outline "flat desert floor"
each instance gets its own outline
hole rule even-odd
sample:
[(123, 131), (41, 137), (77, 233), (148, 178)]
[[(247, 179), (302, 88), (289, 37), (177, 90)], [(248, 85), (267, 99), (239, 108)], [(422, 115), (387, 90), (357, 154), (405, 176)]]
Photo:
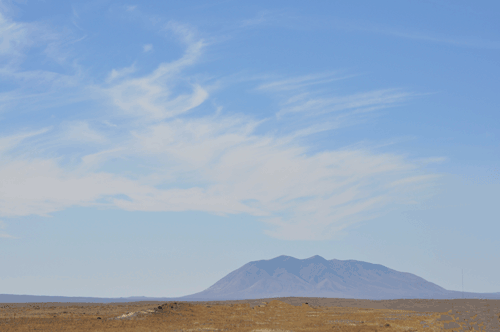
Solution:
[(0, 304), (0, 331), (149, 331), (257, 331), (261, 332), (298, 331), (377, 331), (385, 332), (398, 331), (500, 331), (500, 300), (393, 300), (379, 301), (315, 298), (281, 298), (237, 301), (187, 302), (140, 302), (103, 304), (81, 303), (52, 303)]

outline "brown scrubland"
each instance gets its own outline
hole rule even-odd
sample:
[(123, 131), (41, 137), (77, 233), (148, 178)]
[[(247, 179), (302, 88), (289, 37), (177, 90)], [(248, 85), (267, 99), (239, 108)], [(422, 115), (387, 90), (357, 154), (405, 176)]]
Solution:
[[(382, 305), (376, 301), (349, 300), (332, 302), (303, 298), (278, 299), (238, 301), (188, 302), (143, 302), (106, 304), (60, 303), (0, 304), (0, 331), (136, 331), (250, 331), (261, 332), (302, 331), (378, 331), (382, 332), (401, 331), (485, 331), (490, 330), (473, 310), (457, 310), (457, 305), (446, 311), (437, 312), (436, 309), (446, 309), (446, 305), (436, 306), (428, 306), (429, 310), (425, 312), (425, 303), (415, 306), (419, 310), (408, 310), (412, 303), (400, 304), (405, 310), (391, 308), (390, 303)], [(491, 313), (497, 318), (499, 313)]]

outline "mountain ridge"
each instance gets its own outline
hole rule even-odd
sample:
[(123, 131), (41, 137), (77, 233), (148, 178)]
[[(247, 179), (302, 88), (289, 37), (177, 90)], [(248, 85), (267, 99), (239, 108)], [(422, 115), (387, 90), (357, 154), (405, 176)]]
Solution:
[(483, 299), (500, 299), (500, 292), (492, 293), (479, 293), (452, 291), (448, 290), (411, 273), (396, 271), (380, 264), (376, 264), (354, 260), (329, 260), (317, 255), (304, 259), (300, 259), (283, 255), (267, 260), (252, 261), (229, 273), (204, 291), (181, 297), (146, 297), (106, 298), (82, 297), (43, 296), (0, 294), (0, 303), (57, 302), (92, 302), (97, 303), (151, 301), (169, 301), (174, 300), (191, 301), (232, 300), (283, 297), (313, 297), (382, 300), (407, 298), (436, 299), (478, 298)]
[(267, 260), (252, 261), (233, 271), (202, 292), (182, 297), (182, 299), (215, 299), (226, 300), (298, 296), (311, 297), (330, 297), (379, 300), (385, 299), (408, 298), (434, 298), (439, 299), (469, 297), (500, 298), (500, 293), (466, 293), (450, 291), (411, 273), (397, 271), (381, 265), (355, 260), (327, 260), (317, 255), (304, 259), (300, 259), (283, 255)]

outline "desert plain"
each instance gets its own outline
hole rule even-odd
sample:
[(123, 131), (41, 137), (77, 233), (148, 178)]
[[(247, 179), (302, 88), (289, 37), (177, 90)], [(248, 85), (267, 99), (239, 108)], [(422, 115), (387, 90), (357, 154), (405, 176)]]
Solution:
[(384, 300), (380, 301), (320, 298), (292, 298), (284, 298), (229, 301), (191, 302), (139, 302), (102, 304), (90, 303), (52, 303), (0, 304), (0, 331), (197, 331), (246, 331), (265, 332), (304, 331), (378, 331), (382, 332), (403, 331), (500, 331), (500, 300)]

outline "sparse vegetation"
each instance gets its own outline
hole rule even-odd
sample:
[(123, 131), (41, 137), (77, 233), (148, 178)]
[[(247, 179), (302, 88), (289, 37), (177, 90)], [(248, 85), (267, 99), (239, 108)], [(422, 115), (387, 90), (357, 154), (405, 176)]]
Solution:
[[(459, 322), (451, 313), (421, 312), (402, 310), (343, 307), (311, 306), (305, 303), (296, 306), (277, 300), (268, 302), (237, 303), (221, 302), (208, 304), (180, 302), (158, 303), (100, 304), (85, 304), (3, 305), (0, 312), (0, 331), (6, 331), (170, 331), (252, 331), (256, 332), (301, 331), (334, 331), (359, 332), (377, 331), (381, 332), (402, 331), (441, 331), (451, 322)], [(480, 325), (470, 330), (479, 331)]]

